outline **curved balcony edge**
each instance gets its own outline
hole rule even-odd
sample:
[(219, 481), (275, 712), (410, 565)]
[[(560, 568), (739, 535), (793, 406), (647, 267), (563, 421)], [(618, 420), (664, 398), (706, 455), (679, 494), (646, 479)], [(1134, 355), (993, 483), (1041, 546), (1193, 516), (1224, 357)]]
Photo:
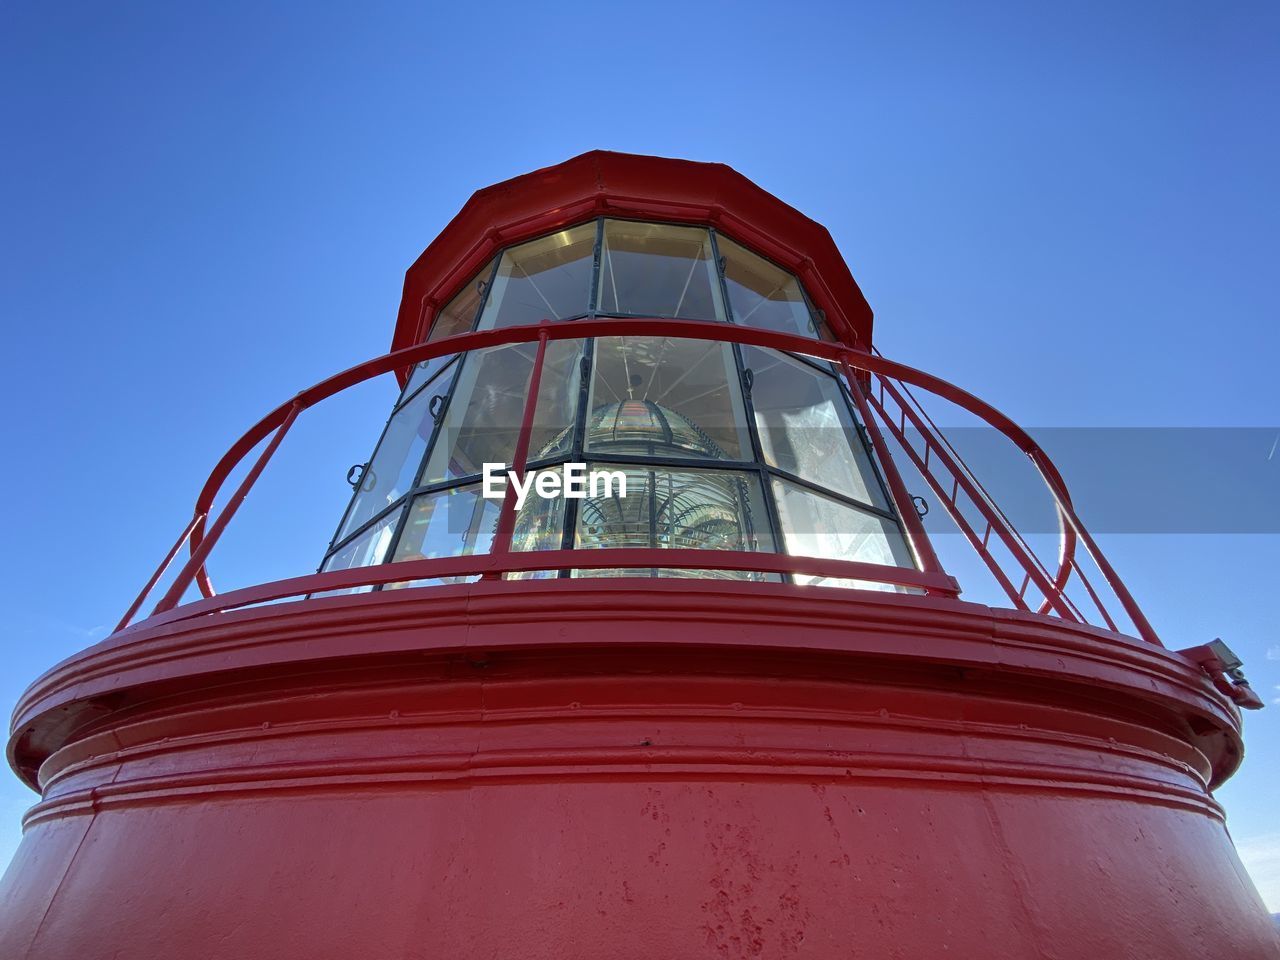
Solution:
[(1211, 789), (1233, 774), (1242, 757), (1239, 711), (1202, 671), (1176, 653), (1099, 628), (947, 598), (771, 583), (731, 583), (702, 580), (546, 580), (536, 592), (504, 580), (300, 600), (136, 626), (63, 661), (32, 684), (15, 708), (8, 747), (9, 762), (25, 782), (39, 790), (59, 775), (56, 766), (75, 756), (75, 744), (120, 726), (137, 713), (180, 711), (242, 684), (264, 684), (285, 693), (304, 691), (320, 676), (438, 661), (465, 671), (506, 658), (638, 656), (659, 673), (673, 658), (709, 654), (718, 672), (751, 671), (750, 658), (783, 657), (791, 670), (849, 670), (875, 676), (892, 688), (913, 685), (1009, 699), (1083, 718), (1102, 716), (1179, 740), (1202, 759), (1195, 778)]

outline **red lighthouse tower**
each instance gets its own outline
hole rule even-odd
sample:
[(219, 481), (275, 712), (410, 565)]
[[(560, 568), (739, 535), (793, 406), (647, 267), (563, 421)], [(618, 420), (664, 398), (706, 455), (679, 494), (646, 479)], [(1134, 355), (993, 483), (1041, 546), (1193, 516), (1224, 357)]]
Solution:
[[(966, 391), (875, 352), (871, 311), (826, 231), (725, 166), (597, 152), (479, 191), (409, 270), (391, 350), (297, 394), (250, 429), (217, 464), (177, 542), (112, 636), (39, 677), (15, 708), (9, 763), (41, 795), (0, 893), (0, 958), (852, 957), (1259, 958), (1277, 955), (1272, 924), (1240, 865), (1211, 792), (1241, 762), (1240, 707), (1258, 704), (1223, 645), (1168, 650), (1084, 527), (1054, 465), (1016, 423)], [(391, 373), (403, 389), (372, 455), (349, 475), (355, 492), (316, 573), (218, 594), (211, 573), (219, 537), (299, 415), (346, 387)], [(929, 393), (981, 417), (1030, 458), (1062, 523), (1053, 561), (1039, 559), (921, 406)], [(966, 601), (929, 543), (912, 490), (951, 516), (1008, 600), (998, 607)], [(216, 513), (213, 503), (242, 461), (248, 470)]]

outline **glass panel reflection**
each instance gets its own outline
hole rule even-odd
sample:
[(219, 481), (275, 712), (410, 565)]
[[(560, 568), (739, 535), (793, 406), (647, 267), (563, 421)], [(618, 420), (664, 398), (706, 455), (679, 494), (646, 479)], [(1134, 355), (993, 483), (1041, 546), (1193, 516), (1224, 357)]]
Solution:
[(453, 299), (440, 310), (434, 320), (427, 341), (433, 342), (449, 336), (470, 332), (473, 328), (487, 284), (492, 273), (493, 260), (482, 271), (466, 285), (462, 289)]
[[(775, 478), (772, 483), (787, 553), (792, 555), (862, 562), (889, 566), (914, 567), (906, 541), (895, 523), (791, 483)], [(795, 583), (862, 588), (900, 592), (902, 588), (886, 584), (797, 574), (793, 578)]]
[(776, 351), (747, 346), (742, 350), (744, 365), (752, 373), (752, 407), (765, 459), (769, 464), (851, 498), (886, 509), (888, 505), (857, 427), (835, 378)]
[(509, 462), (513, 453), (522, 419), (536, 346), (531, 344), (512, 344), (473, 352), (464, 358), (461, 372), (456, 378), (456, 386), (444, 417), (439, 440), (435, 445), (423, 477), (424, 483), (478, 475), (484, 462)]
[(366, 468), (338, 535), (338, 540), (343, 538), (412, 489), (425, 452), (435, 430), (434, 412), (440, 408), (448, 391), (450, 377), (441, 377), (433, 384), (422, 390), (394, 413), (372, 459)]
[[(486, 462), (511, 464), (523, 419), (537, 343), (522, 343), (476, 351), (465, 360), (445, 416), (440, 440), (436, 443), (423, 476), (424, 483), (478, 476)], [(553, 341), (547, 346), (529, 447), (530, 460), (549, 456), (571, 444), (580, 383), (575, 368), (581, 354), (583, 341)]]
[(596, 341), (585, 446), (588, 451), (603, 454), (734, 460), (751, 460), (750, 445), (737, 370), (731, 347), (720, 342), (669, 338), (630, 337), (626, 338), (601, 338)]
[(724, 263), (724, 277), (734, 322), (800, 336), (832, 339), (824, 327), (820, 330), (811, 315), (798, 281), (793, 275), (717, 232), (717, 246)]
[[(546, 471), (531, 471), (530, 476), (534, 485), (522, 508), (517, 513), (513, 530), (511, 549), (517, 551), (559, 550), (563, 545), (563, 537), (566, 499), (559, 496), (546, 498), (536, 495), (535, 489), (539, 472), (561, 473), (561, 468), (557, 466)], [(559, 570), (539, 570), (535, 571), (507, 573), (505, 578), (510, 580), (523, 579), (553, 579), (559, 576)]]
[(546, 349), (529, 446), (529, 460), (540, 460), (568, 452), (572, 445), (581, 389), (581, 363), (585, 341), (580, 340), (550, 341)]
[[(481, 498), (479, 484), (419, 495), (413, 500), (408, 520), (393, 557), (393, 562), (469, 555), (490, 552), (501, 501)], [(387, 585), (390, 588), (422, 584), (429, 582), (464, 582), (474, 577), (455, 577), (432, 581), (416, 581), (406, 584)]]
[(537, 323), (543, 320), (560, 320), (585, 314), (589, 305), (589, 289), (593, 271), (596, 224), (592, 222), (508, 249), (503, 254), (478, 329), (482, 330)]
[[(394, 511), (334, 553), (322, 564), (321, 573), (381, 564), (385, 559), (396, 527), (403, 513), (402, 509)], [(372, 585), (317, 593), (312, 596), (326, 596), (368, 592), (372, 590)]]
[(598, 312), (690, 319), (720, 320), (725, 318), (708, 230), (701, 228), (608, 220), (605, 225), (597, 303)]
[(459, 355), (451, 354), (421, 362), (413, 367), (409, 380), (402, 394), (403, 397), (408, 398), (424, 385), (432, 380)]
[[(617, 482), (608, 496), (603, 484), (579, 503), (575, 539), (577, 548), (623, 548), (694, 549), (773, 552), (775, 547), (757, 474), (726, 470), (706, 470), (591, 463), (590, 470), (606, 470), (625, 476), (626, 497), (619, 496)], [(692, 576), (728, 579), (777, 579), (771, 576), (744, 571), (619, 570), (583, 571), (574, 575), (587, 576)]]

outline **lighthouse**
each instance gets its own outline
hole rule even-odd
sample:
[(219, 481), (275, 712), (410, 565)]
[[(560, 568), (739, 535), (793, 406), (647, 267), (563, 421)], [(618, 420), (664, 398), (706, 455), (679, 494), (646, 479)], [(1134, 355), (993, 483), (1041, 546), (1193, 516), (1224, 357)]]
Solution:
[[(1242, 762), (1241, 710), (1261, 705), (1222, 641), (1168, 647), (1088, 530), (1058, 469), (1014, 419), (965, 388), (875, 349), (872, 311), (826, 229), (726, 166), (595, 151), (478, 191), (409, 268), (389, 350), (294, 394), (251, 427), (218, 461), (173, 542), (110, 636), (36, 678), (15, 707), (7, 753), (14, 773), (39, 793), (0, 895), (2, 958), (497, 958), (848, 957), (1263, 958), (1277, 955), (1273, 925), (1237, 858), (1213, 792)], [(347, 476), (353, 493), (311, 572), (220, 593), (217, 543), (298, 419), (340, 392), (377, 377), (394, 378), (399, 397)], [(928, 413), (933, 400), (959, 406), (1024, 454), (1061, 526), (1054, 556), (1039, 557)], [(940, 558), (921, 519), (927, 505), (948, 519), (998, 591), (999, 603), (975, 603)]]

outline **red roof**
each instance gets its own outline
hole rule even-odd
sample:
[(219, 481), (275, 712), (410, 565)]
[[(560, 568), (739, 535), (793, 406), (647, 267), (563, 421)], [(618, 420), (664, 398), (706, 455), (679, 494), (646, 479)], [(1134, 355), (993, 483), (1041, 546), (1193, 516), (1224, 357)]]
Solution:
[(422, 340), (436, 312), (502, 248), (602, 215), (663, 221), (708, 224), (798, 275), (816, 306), (823, 310), (834, 334), (847, 343), (871, 346), (872, 312), (827, 230), (726, 165), (592, 150), (561, 163), (478, 190), (408, 270), (391, 349), (406, 347)]

